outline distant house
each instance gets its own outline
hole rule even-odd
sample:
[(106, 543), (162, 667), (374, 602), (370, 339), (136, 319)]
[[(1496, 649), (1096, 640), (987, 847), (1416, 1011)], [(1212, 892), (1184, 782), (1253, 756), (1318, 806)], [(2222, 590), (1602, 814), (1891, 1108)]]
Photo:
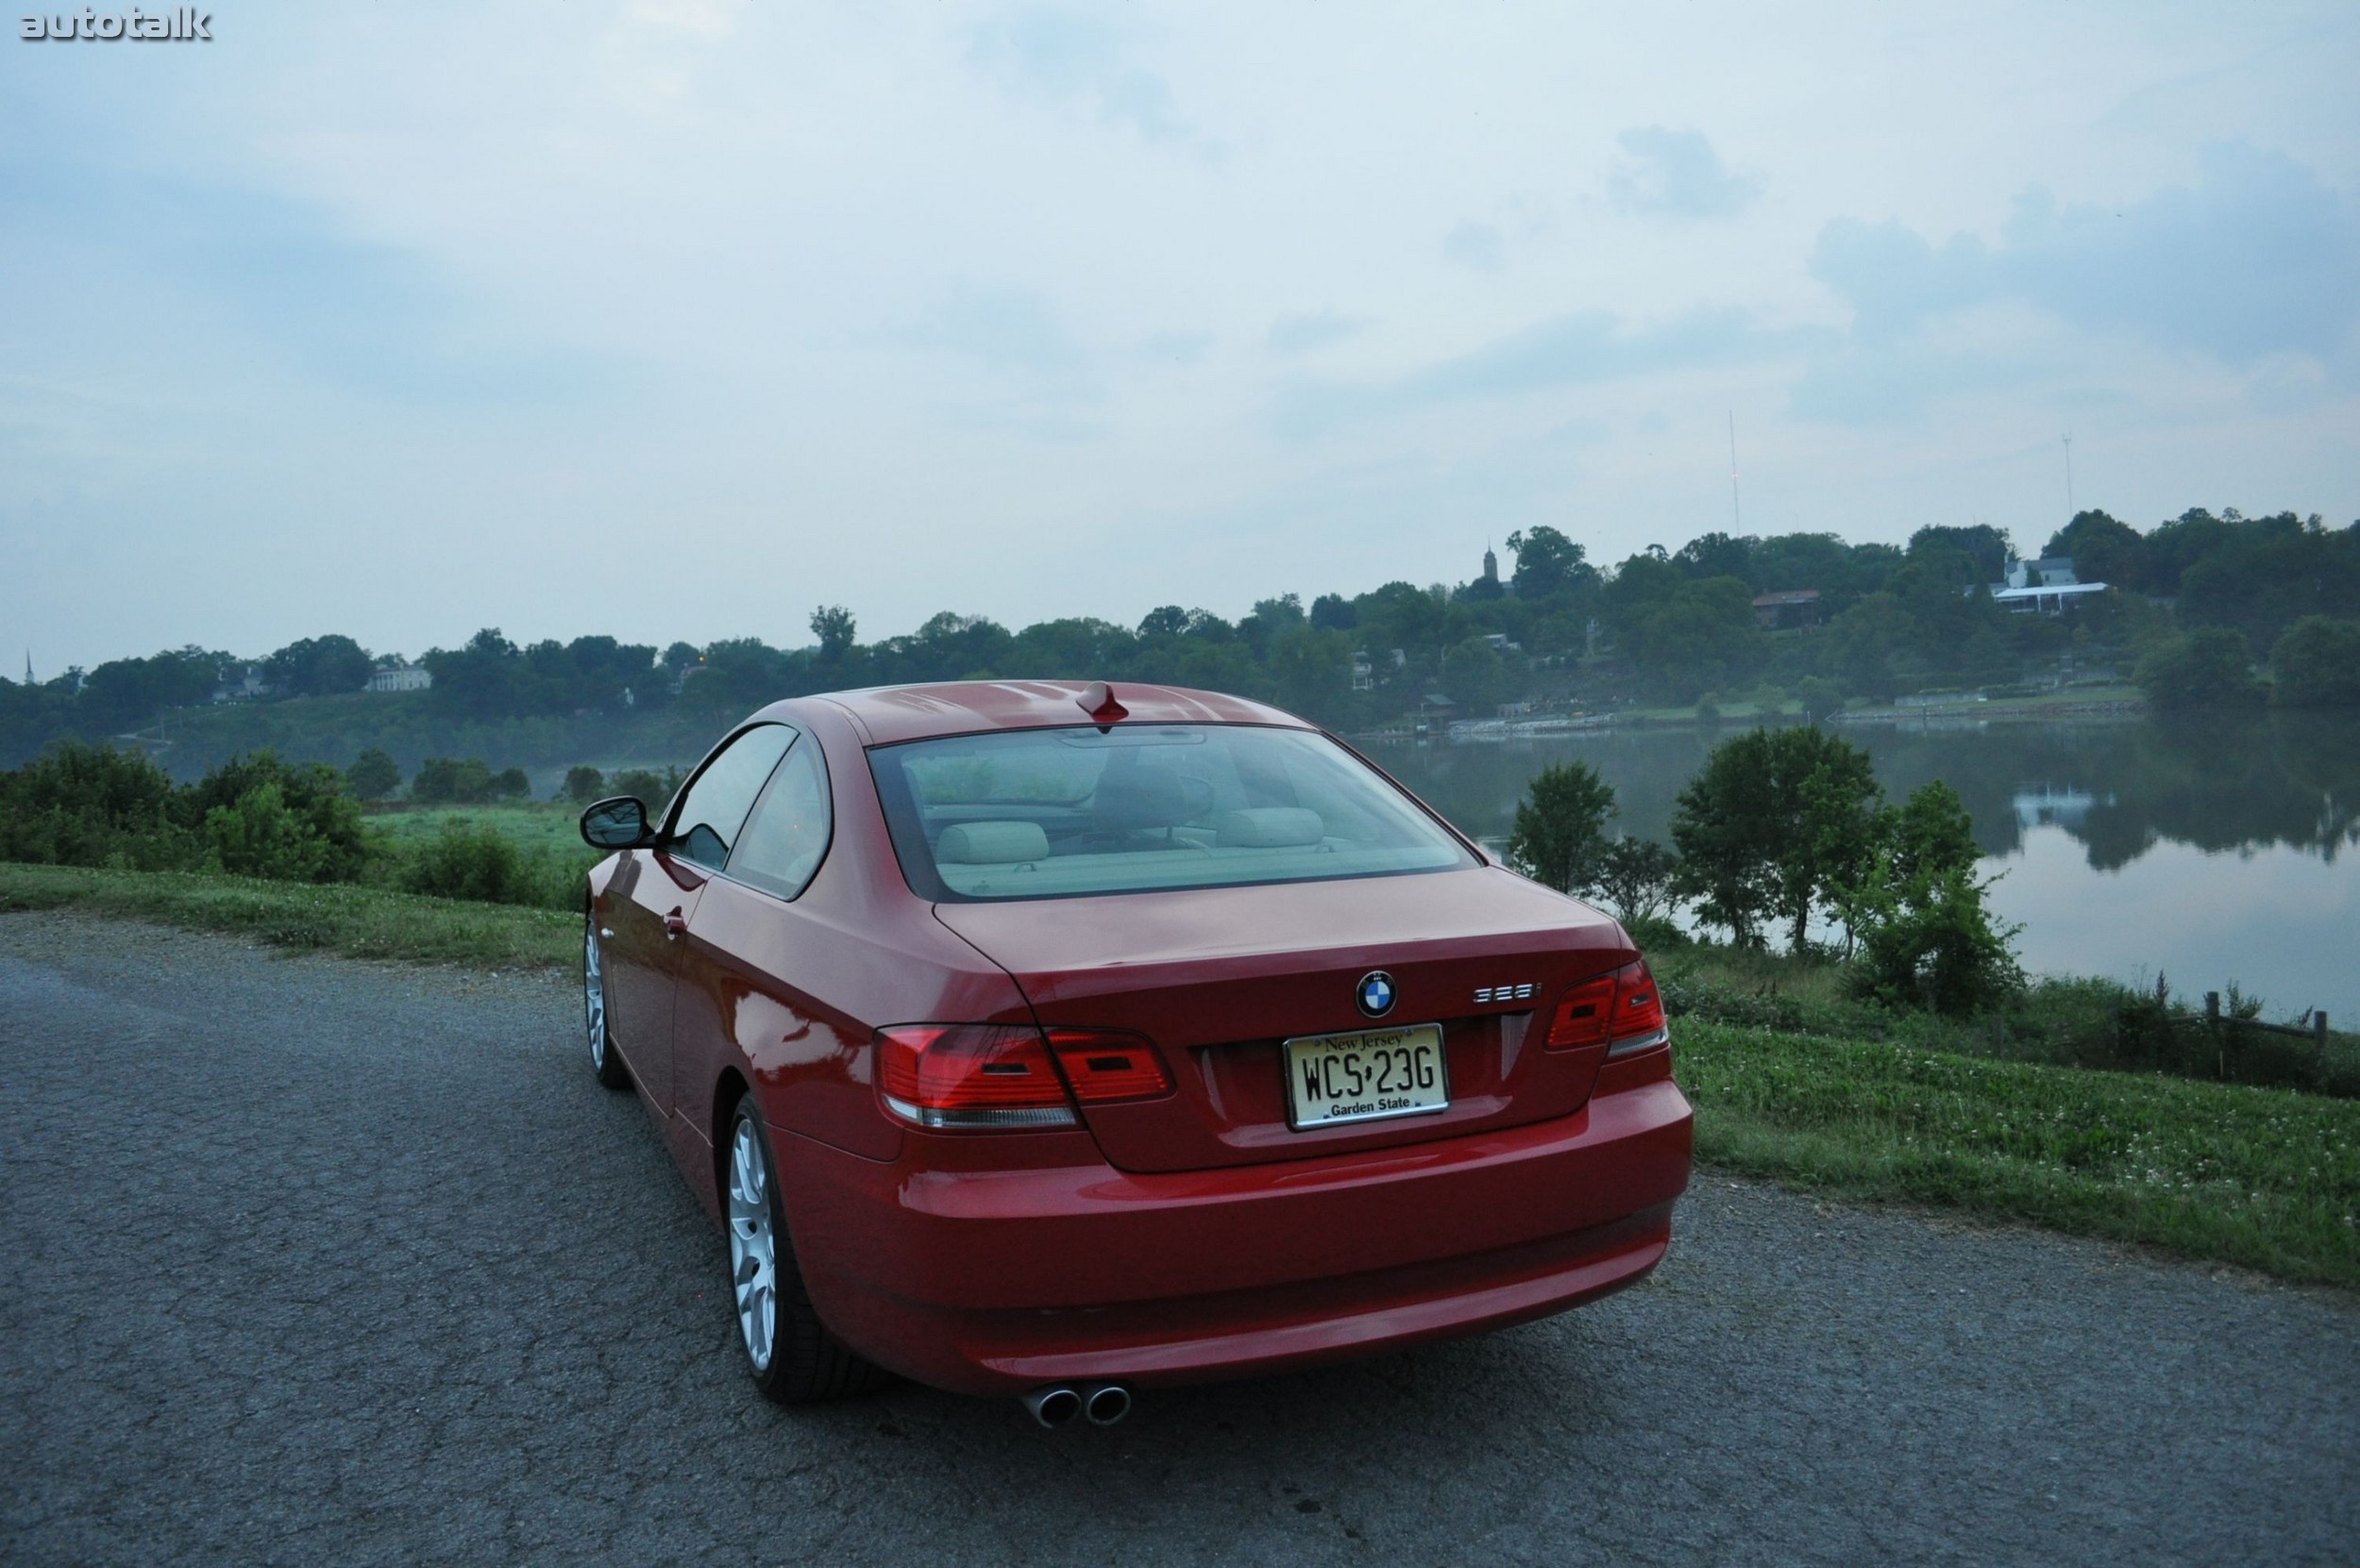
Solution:
[(251, 700), (266, 694), (270, 688), (260, 665), (249, 664), (224, 670), (222, 682), (211, 694), (211, 702), (218, 703)]
[(1497, 653), (1522, 652), (1520, 644), (1511, 640), (1504, 633), (1482, 634), (1482, 640)]
[(1774, 631), (1804, 628), (1816, 625), (1819, 617), (1819, 591), (1814, 588), (1769, 592), (1756, 597), (1751, 602), (1757, 623), (1762, 629)]
[(2006, 586), (2012, 590), (2031, 587), (2059, 587), (2079, 585), (2071, 558), (2062, 557), (2013, 562), (2008, 566)]
[(2060, 557), (2009, 563), (2005, 585), (1992, 585), (1991, 596), (2012, 613), (2060, 615), (2070, 600), (2106, 592), (2109, 586), (2101, 582), (2084, 583), (2078, 581), (2071, 559)]
[(1351, 685), (1353, 690), (1365, 691), (1374, 689), (1374, 666), (1367, 649), (1359, 649), (1353, 652), (1351, 667)]
[(430, 689), (433, 682), (430, 671), (423, 666), (405, 663), (382, 666), (374, 671), (367, 682), (365, 689), (374, 693), (391, 693)]

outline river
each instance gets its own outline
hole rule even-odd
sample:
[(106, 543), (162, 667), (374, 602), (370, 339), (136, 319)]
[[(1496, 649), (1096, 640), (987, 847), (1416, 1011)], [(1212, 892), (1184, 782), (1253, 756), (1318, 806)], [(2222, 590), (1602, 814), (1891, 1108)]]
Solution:
[[(1869, 750), (1881, 784), (1896, 798), (1930, 779), (1948, 782), (1971, 811), (1996, 912), (2022, 927), (2015, 947), (2032, 972), (2104, 975), (2149, 986), (2160, 972), (2181, 995), (2235, 986), (2265, 999), (2273, 1019), (2323, 1006), (2343, 1029), (2360, 1021), (2360, 717), (2276, 714), (2240, 718), (2064, 723), (1934, 720), (1911, 725), (1850, 724), (1842, 733)], [(1527, 779), (1547, 764), (1578, 757), (1593, 764), (1618, 793), (1620, 831), (1665, 841), (1674, 798), (1717, 737), (1704, 730), (1610, 730), (1543, 741), (1372, 745), (1370, 754), (1467, 832), (1493, 840), (1507, 833)]]

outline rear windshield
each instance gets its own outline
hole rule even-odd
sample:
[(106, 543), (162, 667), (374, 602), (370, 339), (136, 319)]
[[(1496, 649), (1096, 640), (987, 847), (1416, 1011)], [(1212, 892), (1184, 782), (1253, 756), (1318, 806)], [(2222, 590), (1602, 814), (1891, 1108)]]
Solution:
[(1120, 726), (999, 732), (872, 748), (868, 755), (904, 875), (920, 897), (952, 902), (994, 901), (1428, 872), (1471, 867), (1477, 862), (1458, 842), (1382, 777), (1323, 735), (1294, 730), (1224, 725)]

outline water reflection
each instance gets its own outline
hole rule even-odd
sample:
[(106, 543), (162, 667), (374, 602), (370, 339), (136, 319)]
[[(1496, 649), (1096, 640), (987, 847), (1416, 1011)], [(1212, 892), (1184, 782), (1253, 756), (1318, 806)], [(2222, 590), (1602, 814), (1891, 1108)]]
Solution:
[[(1844, 733), (1870, 750), (1880, 779), (1895, 797), (1939, 778), (1965, 801), (1991, 870), (2009, 872), (1996, 902), (2027, 928), (2019, 945), (2032, 969), (2135, 976), (2162, 969), (2194, 990), (2238, 980), (2280, 1005), (2325, 1004), (2345, 1017), (2359, 1017), (2360, 858), (2343, 852), (2360, 841), (2360, 717), (2264, 714), (2238, 718), (2044, 725), (1959, 721), (1946, 726), (1850, 726)], [(1545, 741), (1375, 748), (1372, 755), (1467, 831), (1489, 838), (1506, 835), (1527, 779), (1548, 763), (1578, 756), (1593, 762), (1619, 794), (1623, 831), (1666, 840), (1674, 796), (1701, 765), (1715, 735), (1695, 731), (1598, 732)]]

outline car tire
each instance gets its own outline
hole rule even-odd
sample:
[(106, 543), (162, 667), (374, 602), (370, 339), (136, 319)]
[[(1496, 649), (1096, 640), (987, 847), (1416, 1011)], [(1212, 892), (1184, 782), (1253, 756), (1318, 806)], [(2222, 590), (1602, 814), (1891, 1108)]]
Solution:
[(888, 1377), (834, 1339), (820, 1322), (805, 1290), (792, 1253), (767, 1135), (752, 1095), (742, 1095), (733, 1112), (722, 1176), (722, 1203), (729, 1244), (730, 1299), (737, 1319), (739, 1342), (755, 1386), (766, 1398), (785, 1406), (846, 1397), (884, 1386)]
[(608, 1088), (618, 1090), (631, 1087), (632, 1080), (615, 1045), (608, 1020), (601, 950), (595, 909), (585, 906), (582, 969), (585, 1015), (585, 1037), (597, 1081)]

